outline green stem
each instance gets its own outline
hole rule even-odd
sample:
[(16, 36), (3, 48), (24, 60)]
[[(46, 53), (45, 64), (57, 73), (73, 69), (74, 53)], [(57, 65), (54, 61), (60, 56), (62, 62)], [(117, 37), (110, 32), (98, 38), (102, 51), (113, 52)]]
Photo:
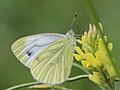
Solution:
[(83, 68), (80, 64), (73, 62), (73, 66), (74, 66), (82, 70), (87, 74), (90, 74), (90, 72)]
[(57, 84), (58, 85), (52, 85), (42, 88), (43, 87), (40, 88), (40, 85), (36, 86), (37, 85), (29, 87), (29, 89), (45, 89), (56, 90), (72, 90), (74, 89), (69, 89), (61, 85)]
[(67, 79), (68, 83), (69, 82), (81, 79), (86, 78), (90, 77), (88, 76), (90, 75), (77, 75), (79, 76), (72, 77)]
[(100, 21), (99, 17), (97, 13), (93, 3), (92, 0), (85, 0), (85, 4), (89, 17), (91, 20), (96, 26), (97, 27), (99, 28), (98, 24)]
[[(89, 75), (81, 75), (73, 77), (67, 79), (66, 81), (68, 82), (72, 82), (80, 79), (87, 78), (88, 78)], [(68, 89), (60, 85), (52, 85), (47, 87), (48, 88), (54, 89), (67, 90), (74, 90), (72, 89)], [(31, 88), (41, 88), (36, 86), (30, 86), (32, 87), (28, 87)]]
[(53, 85), (55, 86), (51, 87), (51, 90), (72, 90), (74, 89), (69, 89), (65, 87), (58, 85)]
[(120, 78), (115, 78), (115, 81), (120, 82)]
[(39, 82), (29, 82), (31, 83), (26, 83), (18, 85), (5, 89), (6, 90), (13, 90), (25, 87), (38, 84), (42, 84)]
[[(5, 89), (6, 90), (13, 90), (25, 87), (34, 85), (41, 84), (40, 82), (29, 82), (31, 83), (27, 83), (18, 85)], [(80, 76), (71, 77), (73, 78), (69, 78), (65, 81), (71, 82), (79, 79), (88, 78), (88, 75), (78, 75)]]
[(106, 89), (100, 86), (99, 86), (101, 90), (106, 90)]
[[(41, 84), (40, 82), (29, 82), (31, 83), (27, 83), (18, 85), (5, 89), (6, 90), (13, 90), (25, 87), (34, 85)], [(89, 75), (80, 75), (78, 76), (72, 77), (67, 79), (66, 81), (70, 82), (74, 81), (85, 78), (88, 78)], [(80, 64), (74, 63), (74, 67), (75, 66), (81, 69), (82, 66), (78, 65)], [(116, 78), (115, 81), (119, 81), (120, 83), (120, 79), (118, 78)], [(89, 74), (88, 70), (87, 73)]]

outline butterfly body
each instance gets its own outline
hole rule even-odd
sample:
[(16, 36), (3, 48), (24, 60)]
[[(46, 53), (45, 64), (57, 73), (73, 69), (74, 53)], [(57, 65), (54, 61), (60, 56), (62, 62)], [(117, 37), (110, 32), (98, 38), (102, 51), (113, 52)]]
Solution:
[(69, 31), (66, 35), (62, 34), (52, 33), (48, 33), (33, 35), (21, 38), (22, 39), (19, 39), (15, 42), (13, 44), (11, 48), (16, 57), (18, 58), (20, 62), (21, 62), (30, 69), (31, 72), (34, 78), (38, 81), (42, 83), (53, 84), (58, 84), (64, 82), (69, 75), (71, 70), (73, 59), (74, 48), (76, 45), (76, 40), (73, 32)]

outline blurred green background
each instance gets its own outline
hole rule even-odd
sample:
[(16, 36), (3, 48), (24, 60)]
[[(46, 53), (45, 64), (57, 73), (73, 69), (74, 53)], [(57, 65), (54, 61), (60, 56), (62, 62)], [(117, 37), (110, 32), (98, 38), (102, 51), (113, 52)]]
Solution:
[[(12, 43), (17, 39), (28, 35), (40, 33), (54, 33), (52, 32), (59, 33), (66, 33), (69, 29), (69, 27), (72, 21), (75, 12), (78, 12), (78, 16), (73, 26), (73, 29), (74, 27), (76, 33), (82, 33), (86, 30), (88, 30), (88, 24), (91, 22), (90, 17), (88, 13), (89, 8), (87, 6), (87, 0), (0, 0), (0, 90), (19, 84), (24, 83), (35, 81), (32, 77), (28, 68), (27, 68), (18, 61), (12, 53), (10, 48)], [(113, 50), (113, 54), (119, 66), (120, 62), (119, 60), (120, 58), (120, 29), (120, 1), (118, 0), (93, 0), (95, 7), (96, 10), (104, 27), (104, 31), (106, 35), (107, 35), (110, 42), (113, 42), (114, 46)], [(98, 86), (94, 84), (90, 81), (85, 79), (86, 80), (81, 79), (83, 80), (80, 80), (68, 83), (64, 83), (65, 87), (73, 88), (77, 90), (100, 90)], [(81, 73), (80, 70), (73, 68), (73, 74), (76, 75), (77, 73)], [(118, 90), (119, 90), (120, 86), (120, 83), (116, 83), (117, 89)], [(27, 88), (23, 88), (25, 89), (19, 89), (22, 90), (27, 90)], [(77, 25), (79, 25), (79, 28), (77, 28)]]

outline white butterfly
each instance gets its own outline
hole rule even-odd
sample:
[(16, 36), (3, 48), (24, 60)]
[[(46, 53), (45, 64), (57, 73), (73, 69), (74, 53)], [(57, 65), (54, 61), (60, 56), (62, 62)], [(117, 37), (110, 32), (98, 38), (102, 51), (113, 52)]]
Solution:
[(73, 58), (74, 48), (76, 45), (76, 39), (72, 30), (70, 30), (66, 35), (62, 34), (52, 33), (48, 33), (33, 35), (21, 38), (22, 39), (18, 39), (16, 42), (15, 41), (11, 47), (12, 50), (15, 55), (23, 64), (29, 68), (34, 78), (38, 81), (42, 83), (53, 84), (58, 84), (64, 82), (68, 77), (70, 73), (73, 61)]

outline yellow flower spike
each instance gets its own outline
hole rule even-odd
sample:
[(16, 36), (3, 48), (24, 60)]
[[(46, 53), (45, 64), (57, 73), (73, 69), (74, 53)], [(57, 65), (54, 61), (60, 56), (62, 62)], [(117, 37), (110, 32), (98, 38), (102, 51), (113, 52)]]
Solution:
[(111, 79), (112, 78), (116, 76), (116, 72), (111, 62), (111, 60), (109, 56), (108, 57), (108, 53), (106, 49), (102, 39), (100, 39), (99, 42), (98, 48), (99, 48), (101, 55), (101, 61), (104, 67), (104, 68), (107, 72)]
[(103, 65), (101, 61), (103, 59), (103, 55), (101, 54), (104, 53), (98, 50), (95, 54), (96, 58), (95, 62), (96, 60), (96, 64), (98, 68), (103, 67)]
[(94, 67), (93, 68), (93, 69), (97, 67), (95, 61), (95, 59), (92, 53), (86, 53), (86, 61), (90, 63), (90, 66)]
[(89, 24), (89, 28), (88, 35), (88, 39), (94, 39), (92, 40), (96, 39), (97, 33), (97, 31), (95, 25), (91, 26), (93, 25)]
[(88, 70), (93, 72), (93, 76), (92, 74), (89, 75), (89, 79), (95, 83), (101, 86), (106, 87), (114, 88), (114, 80), (116, 76), (116, 72), (114, 67), (112, 63), (113, 61), (114, 63), (114, 60), (112, 56), (111, 58), (110, 52), (112, 51), (113, 45), (114, 44), (110, 43), (107, 46), (107, 36), (104, 36), (103, 33), (103, 27), (101, 23), (99, 23), (99, 29), (101, 30), (97, 30), (97, 28), (93, 25), (89, 24), (89, 29), (88, 33), (85, 31), (83, 36), (82, 36), (81, 40), (77, 40), (78, 43), (82, 44), (82, 50), (78, 47), (76, 47), (75, 51), (76, 50), (78, 54), (74, 54), (74, 55), (76, 59), (76, 60), (81, 61), (83, 67)]
[(89, 26), (89, 30), (92, 30), (93, 28), (90, 22)]
[(86, 58), (85, 57), (85, 56), (81, 49), (80, 49), (77, 45), (75, 49), (78, 54), (72, 54), (74, 55), (76, 60), (80, 61)]
[(76, 54), (73, 54), (73, 55), (77, 61), (81, 61), (83, 59), (80, 55)]
[(82, 37), (82, 42), (83, 44), (87, 43), (87, 33), (86, 31)]
[(98, 47), (99, 50), (104, 51), (104, 54), (107, 54), (107, 52), (103, 39), (99, 38)]
[(98, 85), (102, 86), (103, 87), (107, 87), (107, 85), (105, 81), (105, 79), (101, 73), (97, 72), (93, 72), (93, 76), (92, 74), (89, 74), (89, 79)]
[(75, 50), (76, 50), (78, 54), (84, 56), (84, 54), (81, 49), (77, 46), (76, 46)]
[(107, 42), (107, 36), (105, 36), (103, 37), (105, 42)]
[(92, 38), (93, 36), (93, 28), (91, 24), (89, 24), (88, 36), (88, 38)]
[(97, 63), (96, 65), (97, 62), (92, 54), (93, 53), (86, 53), (85, 55), (86, 59), (82, 61), (81, 62), (84, 68), (88, 69), (89, 70), (95, 70), (93, 69), (98, 68)]
[(81, 62), (83, 67), (87, 69), (90, 69), (90, 63), (84, 60), (82, 61)]
[(96, 38), (97, 34), (97, 30), (94, 24), (93, 26), (93, 30), (94, 34), (93, 37)]
[(89, 24), (89, 29), (87, 39), (87, 44), (91, 46), (93, 45), (94, 41), (94, 33), (93, 28), (91, 24)]
[[(86, 32), (84, 33), (84, 35), (82, 36), (82, 48), (86, 54), (88, 52), (91, 51), (92, 53), (94, 50), (93, 50), (93, 47), (90, 46), (93, 45), (94, 39), (93, 40), (91, 35), (92, 35), (92, 31), (91, 32), (89, 31), (89, 35), (88, 35), (88, 33)], [(89, 36), (89, 37), (88, 37)]]
[(94, 59), (94, 55), (93, 57), (92, 53), (86, 53), (86, 60), (90, 62), (91, 61)]
[(98, 24), (100, 28), (101, 34), (103, 31), (103, 25), (100, 23), (98, 23)]
[(95, 60), (96, 66), (96, 68), (99, 69), (102, 67), (103, 67), (103, 65), (100, 60), (95, 59), (97, 60)]
[(76, 41), (80, 44), (82, 44), (82, 41), (78, 39)]
[(109, 51), (111, 52), (113, 47), (113, 44), (111, 43), (109, 43), (108, 46)]
[(111, 79), (114, 79), (115, 75), (116, 77), (116, 72), (112, 65), (110, 66), (109, 67), (107, 70), (109, 74)]
[(83, 41), (82, 45), (82, 49), (87, 53), (87, 52), (91, 52), (94, 53), (95, 51), (95, 44), (96, 46), (95, 42), (96, 44), (97, 31), (95, 25), (91, 26), (93, 25), (89, 24), (89, 29), (88, 34), (86, 31), (84, 34), (82, 38), (82, 43)]

